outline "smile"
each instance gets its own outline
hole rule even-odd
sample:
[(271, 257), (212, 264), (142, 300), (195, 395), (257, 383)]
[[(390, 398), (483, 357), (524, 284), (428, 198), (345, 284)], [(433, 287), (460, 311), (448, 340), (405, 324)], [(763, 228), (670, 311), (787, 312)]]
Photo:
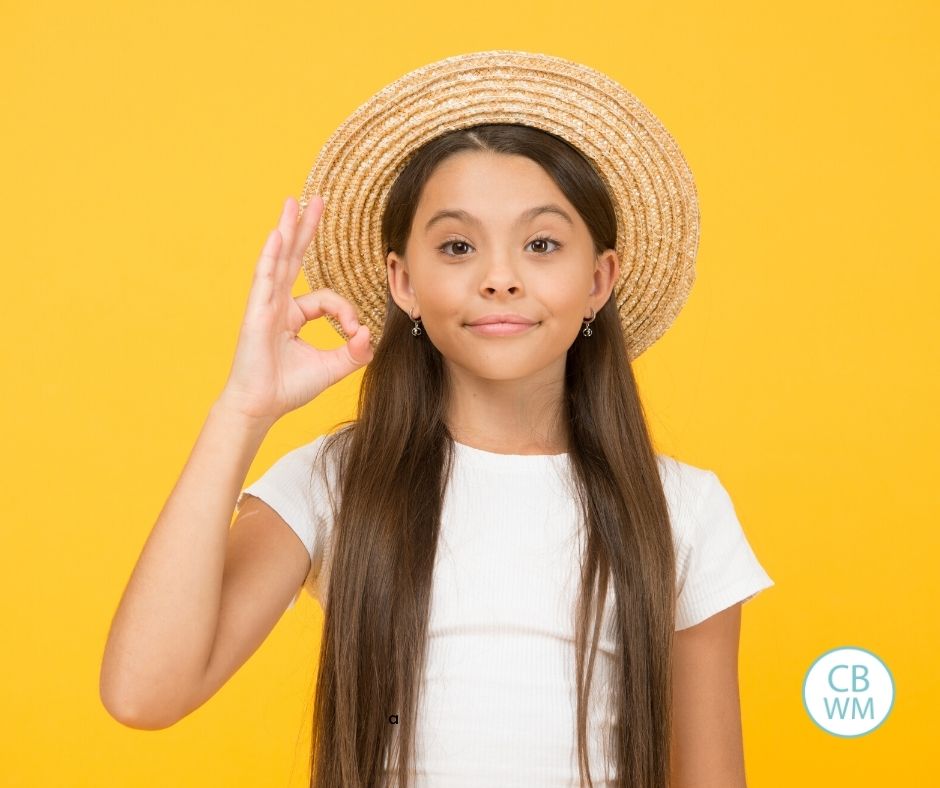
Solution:
[(524, 324), (526, 323), (488, 323), (490, 324), (470, 325), (466, 326), (468, 329), (477, 334), (485, 336), (508, 336), (522, 334), (540, 325), (540, 323)]

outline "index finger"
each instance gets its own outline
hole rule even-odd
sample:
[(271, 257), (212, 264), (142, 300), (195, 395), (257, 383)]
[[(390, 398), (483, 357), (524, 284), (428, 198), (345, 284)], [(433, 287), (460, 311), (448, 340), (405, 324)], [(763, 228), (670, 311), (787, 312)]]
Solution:
[(345, 331), (350, 336), (354, 335), (359, 327), (357, 308), (347, 299), (329, 288), (321, 288), (299, 296), (294, 299), (308, 322), (325, 315), (331, 315), (337, 318)]

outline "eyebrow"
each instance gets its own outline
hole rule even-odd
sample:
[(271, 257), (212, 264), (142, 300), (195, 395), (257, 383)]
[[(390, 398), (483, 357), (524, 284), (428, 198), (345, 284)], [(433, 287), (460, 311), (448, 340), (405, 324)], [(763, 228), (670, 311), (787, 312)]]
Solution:
[[(516, 226), (525, 223), (544, 213), (555, 214), (574, 227), (574, 222), (569, 214), (557, 204), (549, 203), (531, 208), (523, 212), (516, 221)], [(433, 225), (447, 218), (454, 218), (477, 226), (481, 226), (481, 221), (464, 210), (460, 209), (442, 209), (433, 214), (425, 226), (425, 233), (429, 232)]]

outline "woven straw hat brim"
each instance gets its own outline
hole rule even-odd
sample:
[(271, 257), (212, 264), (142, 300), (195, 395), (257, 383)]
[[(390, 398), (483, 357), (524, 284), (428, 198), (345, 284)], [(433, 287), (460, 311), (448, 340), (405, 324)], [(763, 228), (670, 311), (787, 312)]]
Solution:
[[(667, 330), (684, 304), (693, 285), (699, 233), (699, 208), (693, 176), (678, 146), (661, 122), (632, 94), (608, 76), (584, 65), (551, 55), (511, 50), (492, 50), (449, 57), (415, 69), (381, 89), (349, 115), (324, 144), (306, 180), (299, 203), (303, 211), (312, 196), (321, 194), (325, 206), (316, 232), (302, 262), (310, 289), (331, 288), (357, 305), (361, 321), (369, 327), (373, 350), (378, 345), (385, 317), (387, 285), (386, 256), (381, 237), (381, 220), (390, 188), (416, 148), (447, 132), (485, 123), (524, 124), (550, 132), (575, 147), (592, 162), (612, 195), (617, 221), (617, 251), (622, 268), (613, 292), (630, 358), (635, 359)], [(349, 339), (338, 320), (329, 314), (326, 319), (344, 339)]]

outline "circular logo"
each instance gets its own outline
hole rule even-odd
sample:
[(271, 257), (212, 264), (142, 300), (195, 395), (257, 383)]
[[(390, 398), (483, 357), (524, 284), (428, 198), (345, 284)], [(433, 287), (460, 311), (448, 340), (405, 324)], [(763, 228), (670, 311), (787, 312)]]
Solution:
[(893, 676), (883, 661), (871, 651), (856, 646), (843, 646), (825, 652), (814, 661), (807, 672), (803, 684), (803, 703), (811, 719), (826, 732), (841, 737), (858, 737), (872, 732), (884, 722), (893, 707), (895, 691)]

